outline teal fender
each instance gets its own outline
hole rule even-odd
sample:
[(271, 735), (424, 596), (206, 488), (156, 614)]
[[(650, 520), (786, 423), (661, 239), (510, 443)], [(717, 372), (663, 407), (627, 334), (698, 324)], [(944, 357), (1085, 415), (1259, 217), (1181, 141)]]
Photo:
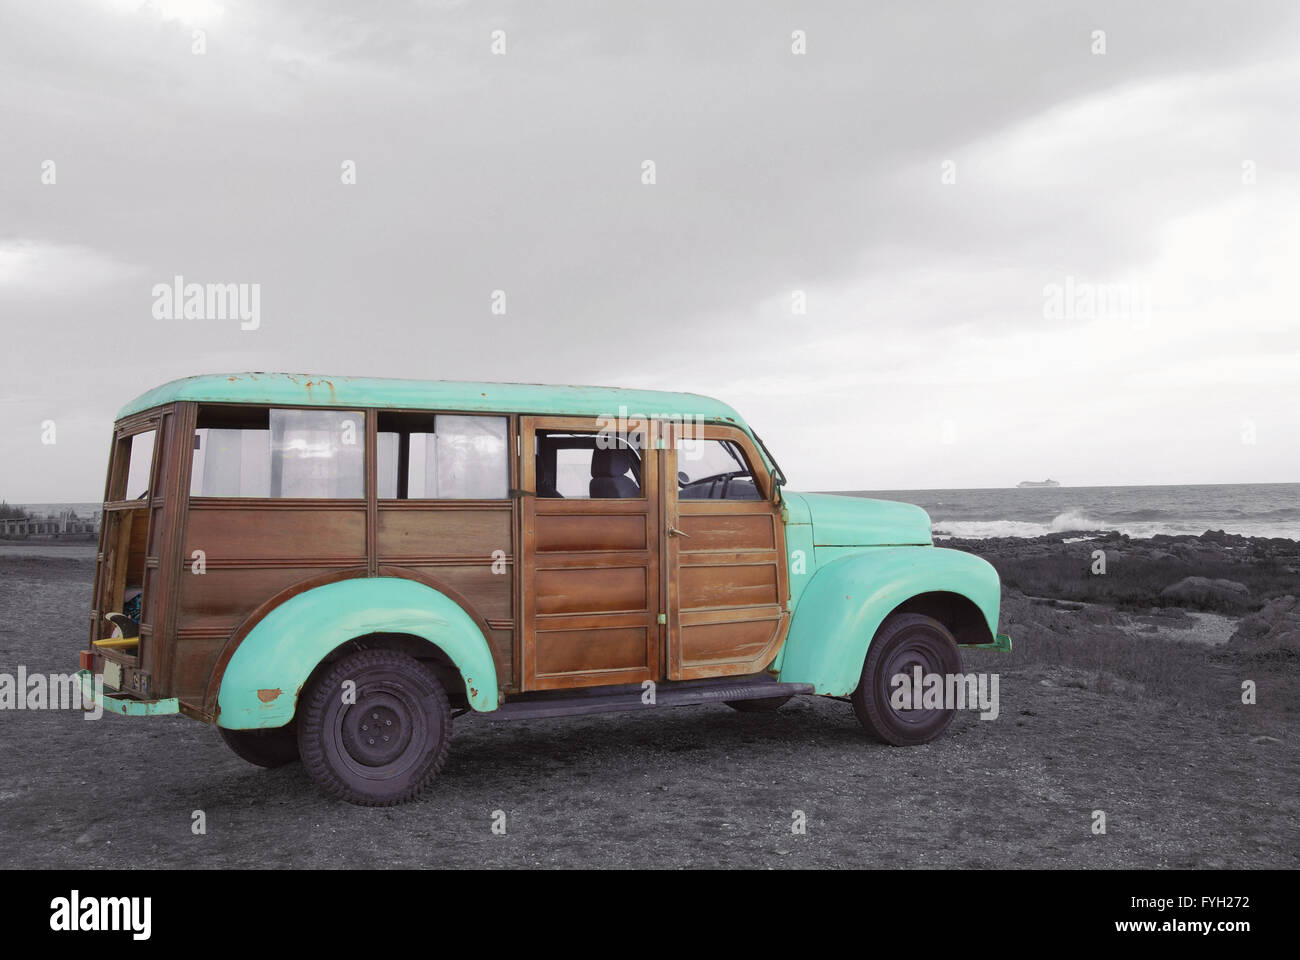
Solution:
[(319, 586), (290, 598), (260, 620), (235, 651), (222, 678), (218, 696), (218, 725), (233, 729), (280, 727), (292, 721), (303, 684), (326, 655), (350, 639), (376, 632), (411, 634), (425, 639), (448, 656), (461, 673), (470, 707), (481, 712), (495, 710), (499, 704), (495, 665), (486, 638), (470, 616), (456, 602), (425, 584), (399, 577), (353, 578)]
[(884, 619), (900, 604), (920, 594), (940, 591), (964, 595), (978, 607), (988, 624), (991, 637), (996, 636), (1000, 601), (1000, 580), (994, 568), (984, 560), (964, 552), (924, 546), (870, 547), (844, 555), (818, 568), (798, 599), (780, 663), (780, 681), (810, 683), (818, 694), (842, 696), (850, 693), (858, 686), (868, 646)]

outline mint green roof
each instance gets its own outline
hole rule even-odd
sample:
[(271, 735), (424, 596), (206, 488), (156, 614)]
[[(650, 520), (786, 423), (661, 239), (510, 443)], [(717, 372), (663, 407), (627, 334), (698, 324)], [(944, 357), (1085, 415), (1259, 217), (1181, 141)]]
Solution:
[(118, 418), (177, 401), (262, 404), (309, 405), (355, 408), (375, 407), (588, 416), (676, 417), (729, 422), (745, 427), (744, 421), (733, 408), (714, 399), (694, 394), (602, 387), (351, 377), (258, 372), (202, 375), (168, 382), (139, 396), (119, 410)]

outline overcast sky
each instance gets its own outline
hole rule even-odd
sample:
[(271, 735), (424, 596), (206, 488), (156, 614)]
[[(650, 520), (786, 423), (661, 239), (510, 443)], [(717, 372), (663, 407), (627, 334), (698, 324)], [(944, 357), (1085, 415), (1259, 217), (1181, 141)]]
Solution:
[[(96, 0), (0, 6), (0, 497), (13, 501), (95, 500), (102, 492), (111, 420), (121, 404), (156, 384), (193, 373), (256, 370), (431, 378), (591, 383), (702, 392), (732, 402), (766, 439), (798, 490), (1000, 486), (1049, 475), (1069, 484), (1300, 481), (1300, 8), (1294, 2), (702, 3), (311, 3)], [(223, 319), (157, 319), (152, 289), (180, 274), (189, 283), (260, 283), (259, 329)], [(492, 313), (493, 290), (505, 291), (506, 315)], [(53, 420), (57, 442), (42, 445), (42, 423)]]

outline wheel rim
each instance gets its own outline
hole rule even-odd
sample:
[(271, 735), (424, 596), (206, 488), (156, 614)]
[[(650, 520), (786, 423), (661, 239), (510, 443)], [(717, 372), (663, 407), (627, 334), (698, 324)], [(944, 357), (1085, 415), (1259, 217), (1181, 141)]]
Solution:
[(404, 702), (387, 691), (374, 691), (349, 708), (342, 718), (341, 733), (344, 749), (353, 760), (366, 767), (383, 767), (397, 760), (410, 745), (413, 725), (410, 711)]
[(427, 706), (428, 692), (409, 689), (407, 685), (382, 678), (359, 676), (356, 680), (356, 704), (336, 702), (327, 725), (327, 751), (335, 756), (337, 762), (362, 779), (381, 781), (398, 778), (422, 762), (428, 744), (436, 742), (441, 733), (439, 720)]
[(901, 645), (890, 654), (880, 675), (882, 686), (879, 702), (886, 705), (891, 716), (900, 723), (917, 727), (932, 722), (944, 714), (944, 709), (925, 708), (913, 709), (911, 705), (914, 689), (909, 692), (906, 706), (899, 708), (894, 706), (893, 699), (895, 688), (892, 684), (892, 679), (899, 674), (907, 675), (910, 684), (915, 680), (914, 669), (920, 666), (923, 677), (933, 674), (945, 675), (945, 668), (936, 652), (922, 637)]

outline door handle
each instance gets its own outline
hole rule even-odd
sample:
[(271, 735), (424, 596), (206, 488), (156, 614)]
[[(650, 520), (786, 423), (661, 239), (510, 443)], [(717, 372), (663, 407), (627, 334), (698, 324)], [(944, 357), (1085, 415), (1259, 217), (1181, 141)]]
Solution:
[(675, 536), (687, 538), (690, 538), (690, 535), (685, 533), (670, 524), (667, 529), (668, 536)]

